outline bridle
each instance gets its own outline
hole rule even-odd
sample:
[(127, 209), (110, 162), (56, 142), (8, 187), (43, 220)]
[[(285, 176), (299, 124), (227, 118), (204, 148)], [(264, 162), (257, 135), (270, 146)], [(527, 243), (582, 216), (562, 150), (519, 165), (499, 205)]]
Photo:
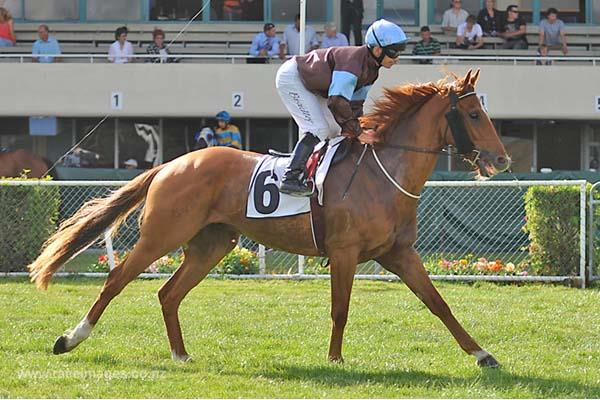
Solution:
[[(450, 110), (444, 115), (447, 121), (447, 125), (444, 134), (445, 139), (449, 129), (454, 139), (456, 152), (454, 152), (444, 149), (436, 150), (407, 145), (398, 145), (382, 143), (386, 147), (414, 152), (434, 154), (441, 154), (447, 156), (458, 156), (463, 157), (476, 151), (474, 144), (468, 134), (465, 127), (464, 122), (457, 107), (457, 103), (462, 99), (477, 94), (473, 91), (460, 95), (451, 90), (449, 94), (450, 104)], [(412, 194), (401, 186), (386, 169), (376, 153), (375, 148), (371, 146), (372, 153), (376, 162), (386, 177), (400, 192), (409, 197), (415, 199), (419, 199), (421, 195)], [(476, 154), (476, 159), (480, 156)]]

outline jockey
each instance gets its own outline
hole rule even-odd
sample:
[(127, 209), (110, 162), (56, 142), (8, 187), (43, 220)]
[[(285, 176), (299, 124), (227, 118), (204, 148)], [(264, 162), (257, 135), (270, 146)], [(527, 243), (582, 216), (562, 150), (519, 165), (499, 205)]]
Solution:
[(231, 124), (231, 118), (230, 114), (226, 111), (221, 111), (216, 115), (217, 125), (218, 125), (215, 130), (215, 137), (218, 143), (218, 146), (233, 147), (231, 148), (241, 149), (241, 135), (239, 129), (235, 124)]
[[(280, 192), (296, 196), (310, 196), (312, 192), (306, 183), (300, 180), (304, 172), (306, 161), (319, 141), (341, 135), (357, 138), (363, 132), (358, 119), (363, 114), (363, 104), (370, 88), (378, 77), (380, 66), (390, 69), (406, 46), (407, 37), (399, 26), (384, 19), (377, 20), (368, 28), (365, 38), (366, 46), (348, 46), (314, 50), (305, 55), (292, 57), (279, 68), (276, 78), (276, 87), (283, 102), (299, 127), (301, 134), (305, 134), (297, 144), (280, 186)], [(373, 134), (372, 130), (364, 130), (368, 134)]]

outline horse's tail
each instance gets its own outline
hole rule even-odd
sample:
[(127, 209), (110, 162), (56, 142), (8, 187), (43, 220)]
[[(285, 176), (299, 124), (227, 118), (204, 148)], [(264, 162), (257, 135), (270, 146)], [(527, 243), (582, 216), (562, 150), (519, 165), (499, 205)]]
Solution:
[(138, 176), (124, 186), (107, 197), (88, 201), (70, 218), (61, 223), (59, 230), (46, 241), (42, 248), (42, 252), (34, 262), (28, 266), (30, 273), (31, 280), (35, 282), (38, 288), (45, 290), (53, 274), (66, 262), (93, 243), (98, 237), (110, 227), (115, 231), (119, 226), (135, 208), (139, 204), (145, 199), (149, 187), (156, 174), (167, 164), (163, 164)]

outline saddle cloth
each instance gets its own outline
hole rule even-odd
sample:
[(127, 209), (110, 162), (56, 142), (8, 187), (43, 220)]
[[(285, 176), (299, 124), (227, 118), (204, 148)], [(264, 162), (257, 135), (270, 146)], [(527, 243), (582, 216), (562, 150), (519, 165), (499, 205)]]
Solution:
[[(249, 186), (246, 213), (247, 218), (267, 218), (291, 216), (310, 212), (310, 197), (296, 197), (285, 194), (279, 193), (279, 185), (283, 176), (285, 168), (289, 162), (289, 157), (276, 157), (269, 155), (264, 155), (254, 169)], [(319, 205), (323, 206), (323, 186), (330, 166), (340, 143), (345, 138), (340, 136), (330, 140), (327, 150), (317, 167), (314, 179), (315, 188)], [(314, 150), (317, 151), (321, 144)]]

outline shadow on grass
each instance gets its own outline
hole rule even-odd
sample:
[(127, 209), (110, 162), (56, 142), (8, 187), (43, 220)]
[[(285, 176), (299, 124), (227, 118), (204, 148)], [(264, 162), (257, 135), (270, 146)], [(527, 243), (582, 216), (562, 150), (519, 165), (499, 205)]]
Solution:
[(421, 386), (429, 388), (452, 388), (471, 387), (476, 383), (481, 386), (508, 392), (514, 390), (521, 391), (527, 394), (531, 393), (546, 397), (565, 397), (598, 398), (600, 394), (600, 386), (583, 384), (579, 382), (552, 378), (543, 378), (532, 376), (513, 374), (501, 369), (482, 369), (480, 374), (471, 378), (460, 377), (440, 374), (439, 375), (421, 371), (413, 371), (397, 370), (368, 372), (364, 371), (352, 371), (338, 365), (308, 367), (280, 365), (275, 367), (275, 371), (262, 371), (259, 375), (272, 379), (287, 380), (310, 381), (322, 384), (341, 387), (375, 383), (384, 385), (405, 386)]

